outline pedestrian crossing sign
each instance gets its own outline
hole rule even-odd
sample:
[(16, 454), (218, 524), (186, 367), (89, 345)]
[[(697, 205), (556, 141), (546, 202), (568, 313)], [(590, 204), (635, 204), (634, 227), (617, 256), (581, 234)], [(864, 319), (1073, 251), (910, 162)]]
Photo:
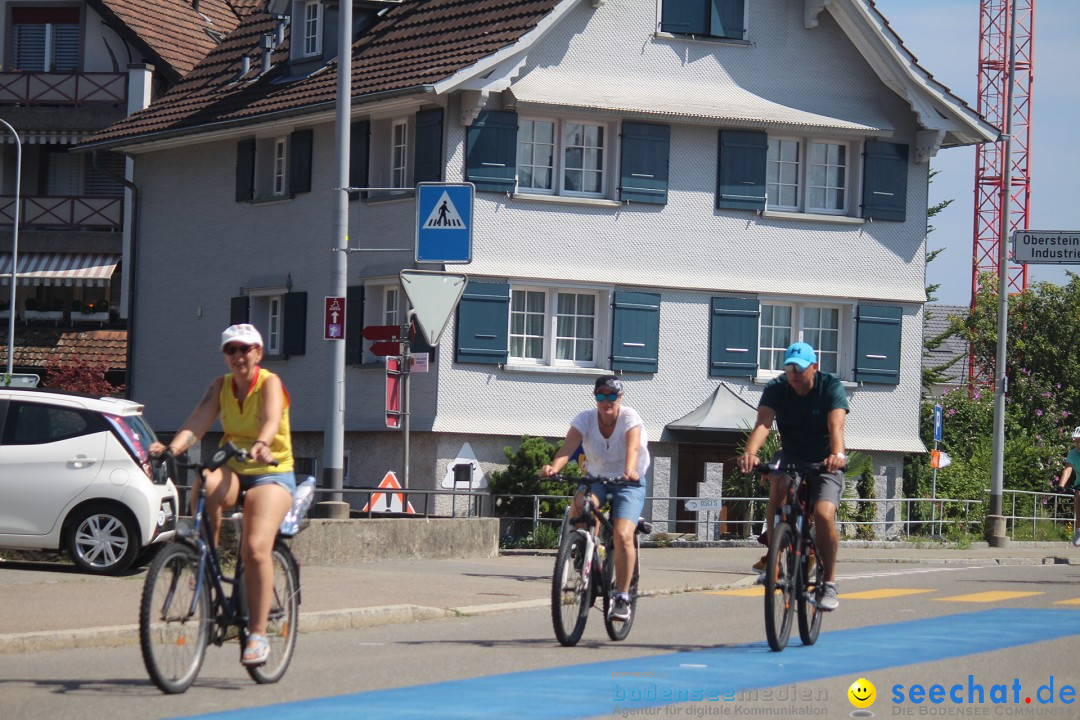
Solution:
[(472, 183), (419, 183), (417, 187), (417, 216), (416, 261), (420, 263), (463, 264), (471, 262), (472, 230), (474, 187)]

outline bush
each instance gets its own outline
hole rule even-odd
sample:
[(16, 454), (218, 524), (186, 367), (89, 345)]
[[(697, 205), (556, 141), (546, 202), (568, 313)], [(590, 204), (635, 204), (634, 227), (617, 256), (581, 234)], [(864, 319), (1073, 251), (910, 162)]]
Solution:
[[(513, 537), (518, 537), (532, 531), (534, 504), (532, 497), (497, 497), (503, 495), (554, 495), (559, 496), (572, 495), (574, 489), (569, 483), (538, 477), (539, 469), (550, 462), (558, 448), (545, 438), (523, 436), (521, 444), (517, 449), (508, 446), (503, 449), (508, 461), (507, 470), (493, 472), (489, 482), (489, 491), (495, 497), (494, 514), (498, 517), (513, 518), (509, 533)], [(539, 500), (539, 518), (561, 519), (569, 502), (569, 498), (549, 498)], [(563, 470), (562, 474), (580, 478), (580, 470), (576, 462), (570, 462)]]

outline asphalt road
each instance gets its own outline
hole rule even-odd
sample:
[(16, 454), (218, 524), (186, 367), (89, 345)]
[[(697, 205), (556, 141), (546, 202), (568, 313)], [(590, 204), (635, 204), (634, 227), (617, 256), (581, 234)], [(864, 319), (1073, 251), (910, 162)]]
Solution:
[(580, 645), (562, 649), (553, 639), (548, 608), (535, 606), (486, 615), (302, 634), (289, 672), (278, 686), (256, 686), (237, 663), (238, 647), (211, 648), (197, 683), (182, 696), (163, 696), (148, 682), (137, 647), (91, 648), (0, 655), (0, 718), (108, 718), (112, 720), (188, 717), (212, 713), (231, 720), (295, 718), (454, 718), (683, 717), (847, 717), (856, 710), (846, 694), (851, 683), (863, 677), (877, 688), (870, 710), (877, 717), (976, 715), (1078, 717), (1075, 695), (1080, 676), (1074, 657), (1080, 619), (1080, 565), (937, 566), (863, 562), (840, 565), (841, 608), (827, 617), (817, 646), (801, 647), (796, 634), (787, 650), (775, 654), (765, 645), (760, 590), (752, 587), (643, 597), (630, 638), (618, 644), (607, 639), (599, 613), (593, 612)]

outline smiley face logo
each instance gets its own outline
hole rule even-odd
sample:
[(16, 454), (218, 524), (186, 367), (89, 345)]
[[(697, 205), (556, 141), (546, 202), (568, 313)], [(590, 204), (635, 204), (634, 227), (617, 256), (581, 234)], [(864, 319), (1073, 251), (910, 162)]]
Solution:
[(870, 681), (864, 678), (859, 678), (848, 688), (848, 697), (853, 706), (857, 708), (864, 709), (870, 707), (874, 702), (876, 698), (876, 688)]

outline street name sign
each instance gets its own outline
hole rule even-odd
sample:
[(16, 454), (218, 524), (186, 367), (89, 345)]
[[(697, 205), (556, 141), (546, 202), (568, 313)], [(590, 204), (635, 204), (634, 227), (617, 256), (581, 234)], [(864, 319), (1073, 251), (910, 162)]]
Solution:
[(419, 263), (462, 264), (471, 262), (474, 188), (473, 183), (418, 183), (416, 196), (417, 226), (415, 260)]
[(684, 501), (684, 506), (687, 511), (695, 511), (718, 510), (722, 507), (722, 498), (692, 498)]
[(1080, 264), (1080, 231), (1042, 230), (1018, 229), (1012, 233), (1012, 255), (1015, 262), (1023, 264)]

